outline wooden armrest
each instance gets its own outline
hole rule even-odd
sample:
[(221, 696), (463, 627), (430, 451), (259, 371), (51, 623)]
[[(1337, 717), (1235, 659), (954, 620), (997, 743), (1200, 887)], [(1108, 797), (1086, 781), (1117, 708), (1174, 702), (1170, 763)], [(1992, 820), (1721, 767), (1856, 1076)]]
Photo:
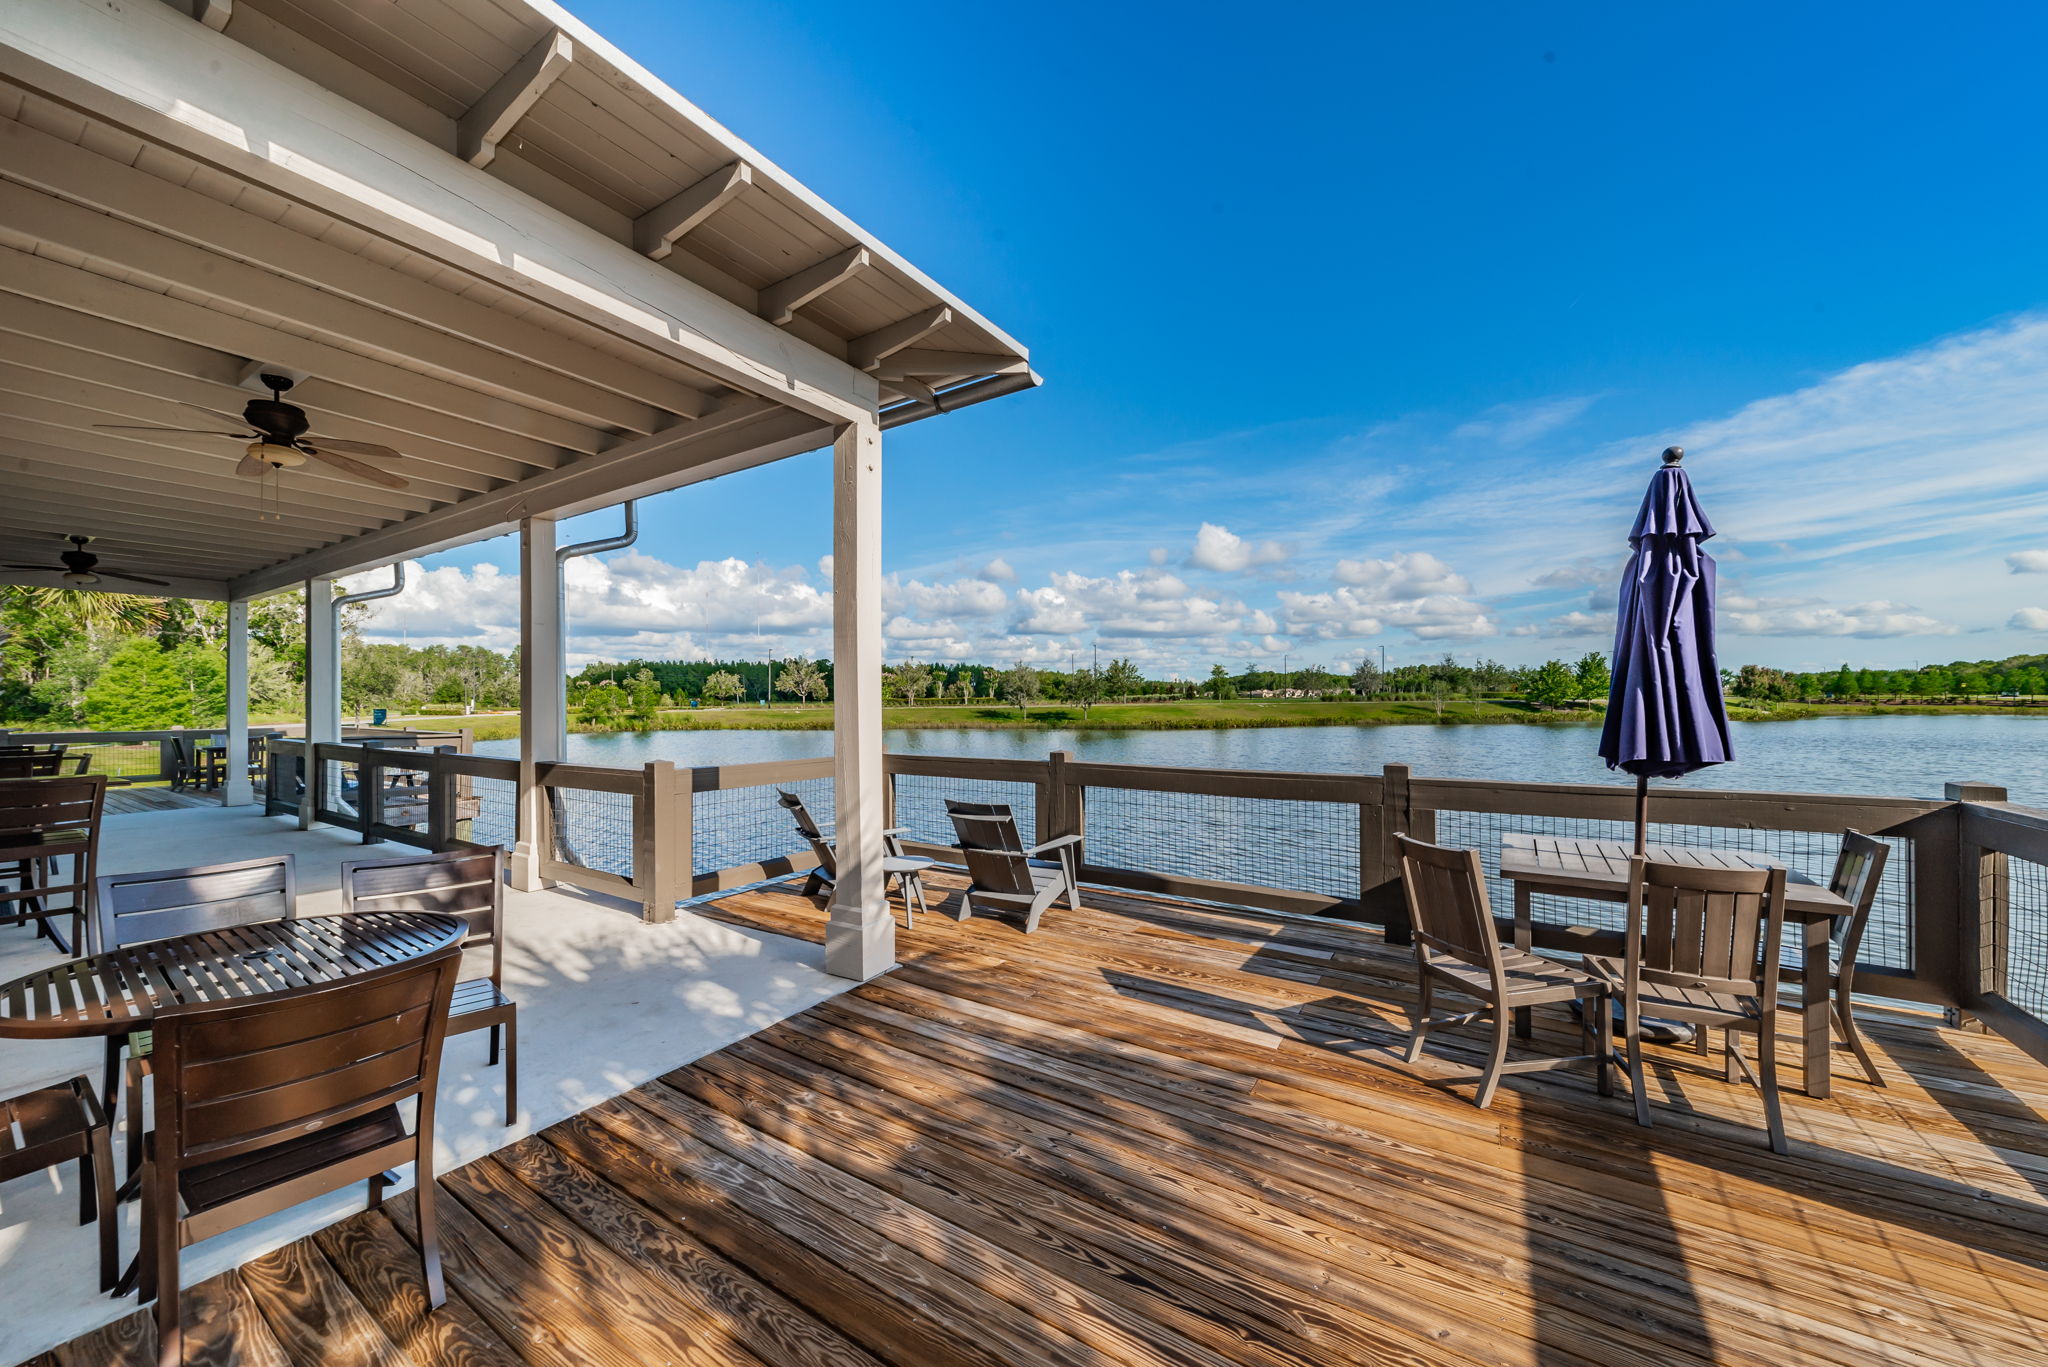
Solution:
[(1025, 851), (1027, 856), (1035, 857), (1043, 853), (1080, 843), (1082, 837), (1071, 834), (1058, 837), (1044, 842)]

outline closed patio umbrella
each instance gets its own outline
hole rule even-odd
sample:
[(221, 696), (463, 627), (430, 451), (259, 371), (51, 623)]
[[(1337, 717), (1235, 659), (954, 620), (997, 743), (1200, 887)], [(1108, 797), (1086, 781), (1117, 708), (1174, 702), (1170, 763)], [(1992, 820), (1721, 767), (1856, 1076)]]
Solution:
[(1635, 850), (1645, 848), (1649, 779), (1677, 777), (1732, 758), (1715, 647), (1716, 562), (1701, 545), (1715, 534), (1682, 468), (1683, 448), (1670, 447), (1663, 454), (1664, 466), (1654, 474), (1629, 537), (1632, 551), (1621, 585), (1610, 694), (1599, 750), (1609, 767), (1636, 775)]

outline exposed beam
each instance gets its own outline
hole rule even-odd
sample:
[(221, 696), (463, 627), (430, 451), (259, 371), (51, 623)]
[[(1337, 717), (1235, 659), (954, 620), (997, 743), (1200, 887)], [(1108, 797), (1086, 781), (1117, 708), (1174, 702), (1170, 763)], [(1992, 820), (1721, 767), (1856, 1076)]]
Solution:
[[(261, 358), (302, 369), (356, 389), (437, 411), (453, 418), (579, 452), (594, 453), (606, 445), (597, 430), (521, 404), (503, 402), (487, 394), (328, 343), (280, 331), (266, 325), (0, 245), (0, 288), (101, 320), (199, 344), (232, 355)], [(0, 326), (11, 326), (12, 299), (0, 299)]]
[(7, 499), (0, 503), (0, 526), (51, 535), (85, 534), (135, 550), (135, 554), (245, 566), (250, 562), (249, 550), (270, 551), (280, 556), (299, 553), (305, 549), (305, 538), (238, 524), (231, 545), (222, 542), (218, 522), (149, 501), (113, 503), (84, 490), (81, 498), (30, 488), (19, 474), (10, 479)]
[(854, 246), (826, 260), (764, 288), (759, 292), (757, 311), (762, 318), (779, 326), (791, 322), (796, 310), (820, 297), (828, 291), (871, 265), (871, 255), (865, 247)]
[(195, 18), (206, 27), (216, 32), (224, 32), (233, 15), (233, 0), (195, 0)]
[(634, 222), (634, 247), (652, 259), (659, 260), (671, 254), (676, 241), (692, 231), (753, 182), (753, 167), (739, 160), (709, 175), (642, 215)]
[[(228, 598), (228, 590), (223, 582), (192, 579), (172, 579), (166, 587), (135, 586), (122, 592), (134, 592), (137, 596), (186, 598), (220, 602)], [(0, 584), (61, 589), (71, 588), (63, 580), (61, 570), (46, 574), (23, 571), (0, 570)]]
[(921, 380), (907, 375), (884, 379), (887, 387), (896, 391), (904, 397), (932, 404), (936, 410), (939, 405), (939, 400), (935, 391)]
[(548, 32), (463, 115), (457, 123), (457, 155), (475, 167), (486, 167), (494, 160), (499, 143), (574, 61), (574, 43), (557, 28)]
[(483, 277), (734, 387), (836, 423), (873, 415), (878, 395), (872, 379), (816, 347), (796, 346), (757, 315), (591, 226), (569, 218), (521, 189), (462, 161), (267, 56), (155, 5), (102, 5), (41, 0), (0, 6), (0, 77), (254, 183), (459, 270)]
[(952, 309), (941, 304), (852, 340), (848, 345), (848, 362), (863, 371), (872, 370), (884, 360), (951, 322), (953, 318)]
[(527, 516), (548, 513), (565, 518), (627, 499), (645, 496), (818, 448), (831, 439), (830, 428), (810, 415), (752, 398), (733, 401), (708, 417), (664, 433), (627, 442), (605, 456), (582, 461), (359, 537), (240, 579), (233, 585), (238, 597), (265, 593), (316, 572), (343, 575), (401, 557), (427, 554), (501, 532)]
[(313, 236), (287, 222), (276, 222), (18, 123), (0, 124), (0, 152), (9, 178), (32, 185), (52, 196), (107, 213), (296, 281), (517, 359), (505, 378), (513, 392), (530, 381), (516, 362), (526, 362), (546, 373), (558, 372), (667, 413), (696, 417), (707, 411), (711, 401), (704, 390), (629, 363), (617, 355), (518, 317), (438, 283), (434, 284)]
[[(245, 361), (221, 351), (20, 296), (0, 295), (0, 358), (49, 373), (92, 378), (142, 394), (236, 414), (251, 396), (235, 382)], [(561, 464), (565, 454), (556, 446), (316, 377), (294, 389), (294, 401), (333, 419), (333, 435), (381, 441), (441, 463), (503, 480)]]
[(932, 378), (1020, 373), (1028, 369), (1029, 362), (1019, 357), (957, 351), (905, 348), (892, 353), (874, 367), (873, 372), (879, 380), (888, 381), (905, 376)]

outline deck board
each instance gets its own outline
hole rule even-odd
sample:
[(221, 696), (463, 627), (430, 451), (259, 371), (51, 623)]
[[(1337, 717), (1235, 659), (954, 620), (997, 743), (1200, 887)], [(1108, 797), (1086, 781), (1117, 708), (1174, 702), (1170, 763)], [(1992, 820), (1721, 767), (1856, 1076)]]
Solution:
[[(1888, 1086), (1872, 1088), (1840, 1050), (1833, 1098), (1786, 1097), (1790, 1157), (1767, 1152), (1756, 1097), (1686, 1050), (1660, 1054), (1655, 1128), (1638, 1128), (1625, 1098), (1600, 1099), (1581, 1071), (1514, 1076), (1486, 1113), (1445, 1082), (1480, 1060), (1477, 1034), (1445, 1031), (1417, 1065), (1399, 1060), (1414, 983), (1409, 955), (1351, 927), (1091, 891), (1084, 912), (1055, 909), (1029, 938), (1004, 921), (927, 916), (900, 938), (898, 970), (441, 1179), (450, 1306), (425, 1316), (407, 1196), (191, 1291), (210, 1361), (276, 1364), (692, 1363), (721, 1367), (1010, 1367), (1026, 1364), (1317, 1367), (1371, 1363), (2048, 1363), (2048, 1072), (2001, 1040), (1878, 1013), (1868, 1033)], [(787, 888), (722, 898), (707, 913), (751, 928), (821, 939), (823, 915)], [(142, 1362), (150, 1336), (138, 1317), (58, 1351), (64, 1363)], [(1559, 1009), (1538, 1013), (1537, 1050), (1575, 1050), (1576, 1028)]]

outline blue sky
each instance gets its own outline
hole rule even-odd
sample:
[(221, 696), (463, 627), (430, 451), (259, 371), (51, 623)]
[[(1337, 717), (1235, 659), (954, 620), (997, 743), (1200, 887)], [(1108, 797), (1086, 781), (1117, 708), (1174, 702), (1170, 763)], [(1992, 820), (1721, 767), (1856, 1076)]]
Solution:
[[(1097, 643), (1166, 675), (1230, 664), (1489, 655), (1516, 663), (1604, 647), (1628, 519), (1661, 446), (1678, 440), (1722, 536), (1724, 656), (1791, 666), (1887, 665), (2048, 650), (2048, 203), (2033, 92), (2048, 13), (2027, 7), (1600, 5), (1294, 6), (1255, 14), (1240, 5), (893, 6), (888, 15), (819, 4), (580, 2), (577, 12), (636, 58), (1031, 347), (1043, 389), (890, 432), (885, 445), (890, 656), (1063, 662)], [(637, 551), (580, 566), (571, 587), (572, 652), (589, 656), (823, 652), (830, 591), (828, 470), (816, 454), (649, 501)], [(374, 629), (414, 639), (511, 640), (513, 549), (503, 540), (440, 557)]]

